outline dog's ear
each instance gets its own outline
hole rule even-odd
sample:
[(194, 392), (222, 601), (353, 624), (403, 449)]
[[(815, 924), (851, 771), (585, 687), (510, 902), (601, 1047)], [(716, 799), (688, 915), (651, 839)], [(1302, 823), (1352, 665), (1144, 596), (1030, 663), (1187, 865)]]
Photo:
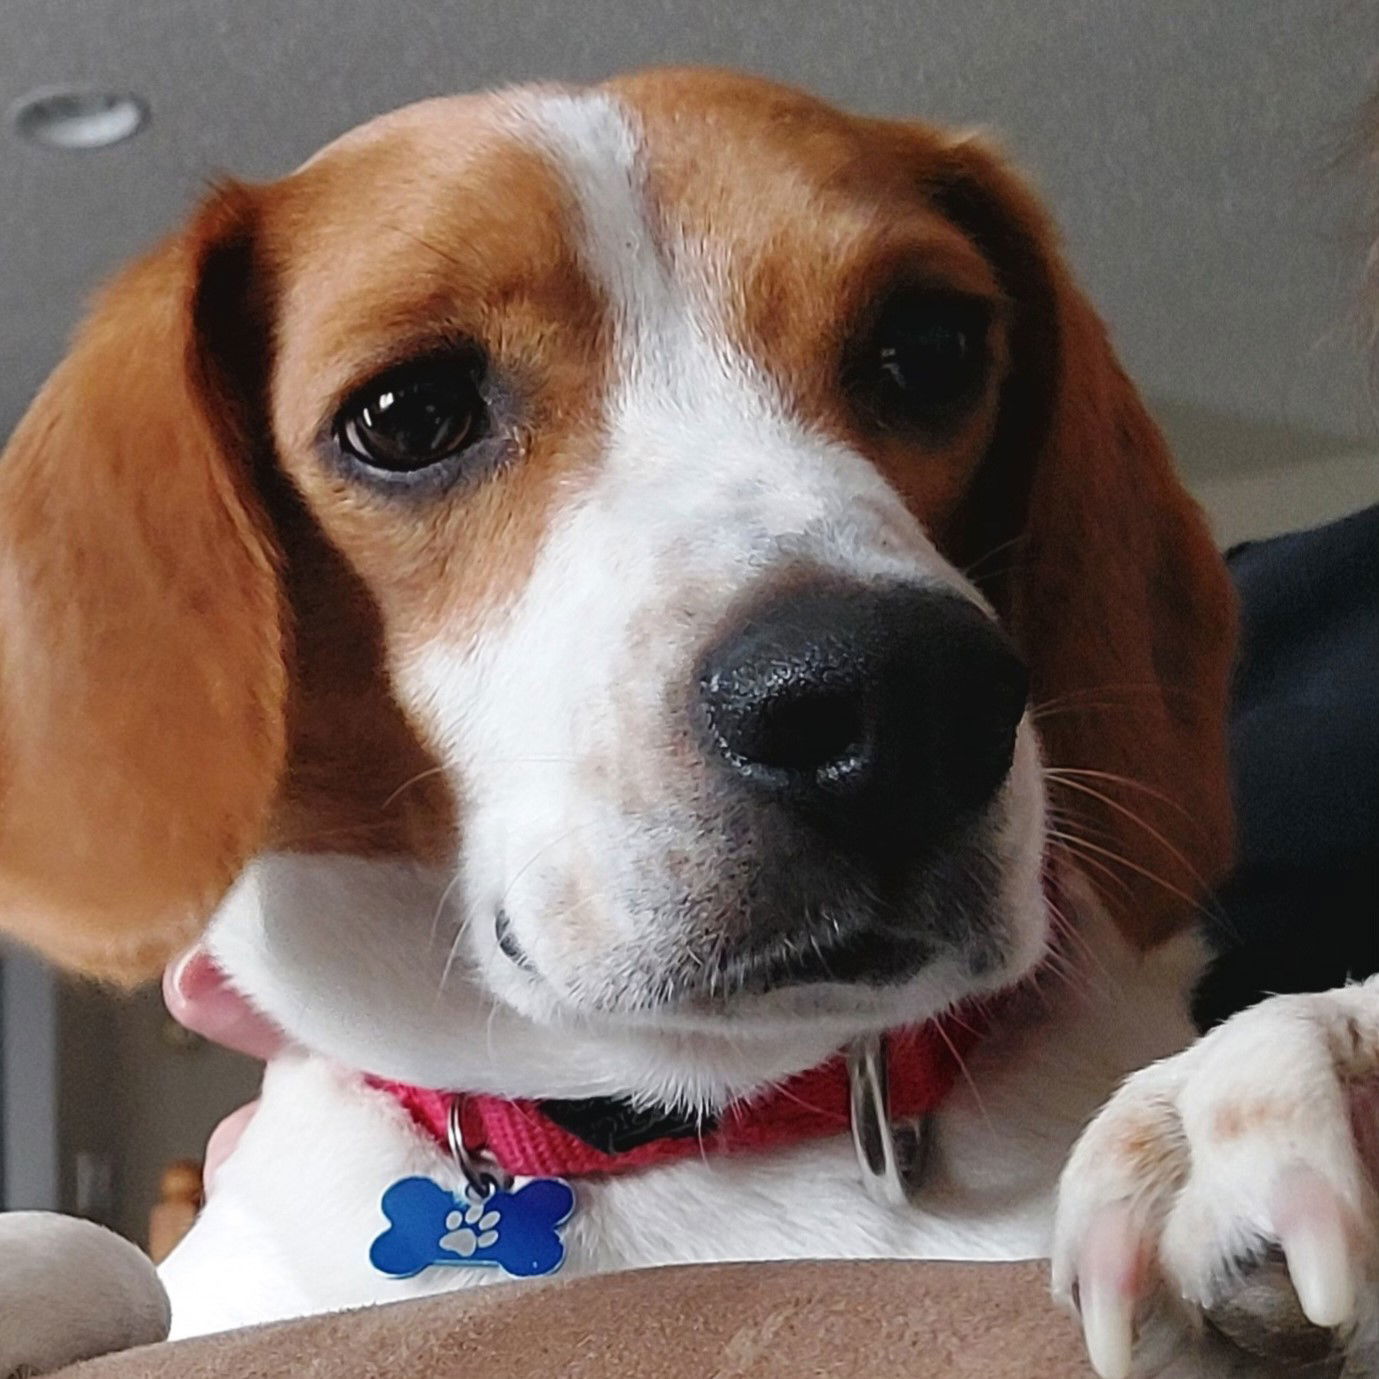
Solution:
[(284, 621), (275, 547), (258, 492), (267, 333), (255, 259), (255, 197), (242, 187), (217, 192), (187, 228), (120, 276), (100, 297), (68, 355), (34, 401), (0, 460), (0, 927), (68, 966), (122, 980), (143, 976), (195, 933), (260, 840), (284, 756)]
[(1037, 725), (1049, 768), (1055, 832), (1100, 890), (1128, 936), (1147, 947), (1192, 919), (1195, 905), (1228, 867), (1233, 839), (1225, 742), (1236, 613), (1227, 574), (1202, 515), (1176, 478), (1163, 438), (1113, 355), (1104, 327), (1073, 282), (1057, 250), (1055, 234), (1032, 194), (980, 140), (964, 140), (943, 149), (931, 180), (933, 197), (990, 257), (1012, 306), (1011, 369), (992, 446), (954, 525), (957, 553), (1008, 620), (1029, 662)]

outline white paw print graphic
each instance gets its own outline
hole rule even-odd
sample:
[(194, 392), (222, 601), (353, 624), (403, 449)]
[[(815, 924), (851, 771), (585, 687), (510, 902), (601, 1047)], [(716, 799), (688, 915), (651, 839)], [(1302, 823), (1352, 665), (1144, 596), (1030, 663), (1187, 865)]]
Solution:
[(498, 1241), (497, 1227), (500, 1221), (500, 1212), (486, 1210), (484, 1203), (472, 1203), (462, 1211), (458, 1209), (449, 1213), (445, 1222), (448, 1233), (440, 1239), (440, 1246), (464, 1258), (469, 1258), (479, 1249), (488, 1248)]

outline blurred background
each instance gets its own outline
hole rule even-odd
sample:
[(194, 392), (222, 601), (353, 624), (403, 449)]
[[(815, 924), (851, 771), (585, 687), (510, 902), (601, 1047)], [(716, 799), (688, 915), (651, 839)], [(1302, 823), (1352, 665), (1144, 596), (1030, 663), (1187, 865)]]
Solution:
[[(0, 19), (0, 339), (0, 442), (58, 356), (93, 284), (176, 222), (213, 176), (273, 177), (288, 171), (330, 138), (373, 114), (426, 95), (537, 77), (586, 80), (626, 67), (675, 61), (731, 65), (785, 78), (863, 111), (986, 128), (1005, 144), (1055, 210), (1074, 268), (1109, 322), (1125, 365), (1147, 396), (1224, 545), (1333, 517), (1379, 499), (1379, 448), (1360, 294), (1373, 211), (1366, 108), (1379, 43), (1375, 6), (1334, 0), (1158, 0), (1151, 5), (1088, 0), (850, 0), (760, 0), (706, 6), (645, 0), (5, 0)], [(197, 1154), (217, 1118), (254, 1093), (256, 1066), (169, 1028), (155, 993), (124, 997), (55, 982), (31, 961), (0, 957), (0, 1205), (58, 1206), (102, 1219), (141, 1240), (165, 1163)]]

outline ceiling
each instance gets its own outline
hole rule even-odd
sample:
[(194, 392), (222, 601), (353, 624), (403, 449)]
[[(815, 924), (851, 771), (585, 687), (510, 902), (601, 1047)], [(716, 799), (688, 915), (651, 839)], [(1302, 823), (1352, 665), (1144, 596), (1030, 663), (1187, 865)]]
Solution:
[(1378, 447), (1358, 342), (1356, 292), (1364, 255), (1364, 166), (1358, 153), (1335, 157), (1356, 134), (1379, 47), (1379, 19), (1372, 5), (1338, 0), (1120, 0), (740, 0), (711, 6), (641, 0), (6, 0), (0, 14), (0, 108), (40, 84), (84, 82), (138, 91), (152, 103), (153, 125), (139, 138), (103, 153), (44, 152), (0, 131), (0, 436), (59, 354), (85, 294), (102, 275), (176, 221), (211, 176), (282, 174), (335, 134), (374, 113), (424, 95), (536, 76), (587, 79), (627, 66), (669, 61), (729, 64), (781, 76), (861, 109), (985, 126), (999, 133), (1055, 207), (1077, 269), (1112, 325), (1128, 367), (1147, 392), (1193, 472), (1211, 474)]

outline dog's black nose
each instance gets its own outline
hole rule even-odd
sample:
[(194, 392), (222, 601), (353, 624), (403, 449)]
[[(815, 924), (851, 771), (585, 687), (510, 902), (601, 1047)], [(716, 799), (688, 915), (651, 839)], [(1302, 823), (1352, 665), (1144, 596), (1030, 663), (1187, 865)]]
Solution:
[(773, 798), (823, 827), (832, 842), (886, 861), (912, 860), (991, 799), (1010, 769), (1017, 727), (1026, 705), (1026, 670), (1006, 637), (983, 611), (955, 593), (925, 587), (888, 585), (872, 587), (818, 586), (779, 595), (753, 612), (709, 652), (700, 665), (699, 688), (711, 748), (753, 792)]

